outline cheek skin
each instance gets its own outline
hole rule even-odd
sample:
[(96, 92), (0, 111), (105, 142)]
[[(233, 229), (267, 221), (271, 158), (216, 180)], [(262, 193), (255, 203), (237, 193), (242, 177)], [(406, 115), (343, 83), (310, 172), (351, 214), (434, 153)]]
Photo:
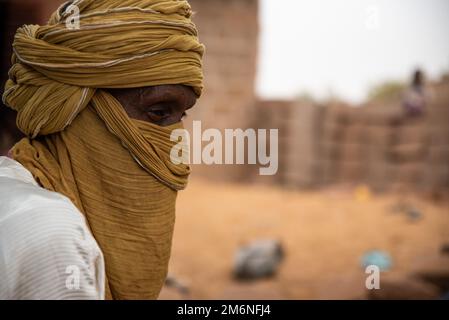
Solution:
[(129, 117), (133, 119), (146, 121), (147, 120), (146, 113), (143, 112), (141, 108), (135, 106), (135, 99), (132, 95), (132, 92), (115, 90), (110, 92), (113, 96), (121, 105), (124, 109)]
[(148, 115), (139, 108), (138, 107), (134, 107), (132, 104), (128, 104), (125, 102), (121, 102), (122, 105), (130, 118), (143, 121), (148, 121)]

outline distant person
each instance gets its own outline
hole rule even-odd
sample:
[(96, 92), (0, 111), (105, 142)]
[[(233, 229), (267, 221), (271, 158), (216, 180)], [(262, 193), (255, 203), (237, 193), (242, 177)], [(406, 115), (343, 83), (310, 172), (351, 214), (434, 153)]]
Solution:
[(411, 84), (404, 94), (403, 102), (403, 106), (407, 115), (412, 116), (421, 116), (425, 114), (428, 101), (428, 95), (427, 91), (425, 87), (424, 75), (422, 71), (418, 69), (414, 73)]

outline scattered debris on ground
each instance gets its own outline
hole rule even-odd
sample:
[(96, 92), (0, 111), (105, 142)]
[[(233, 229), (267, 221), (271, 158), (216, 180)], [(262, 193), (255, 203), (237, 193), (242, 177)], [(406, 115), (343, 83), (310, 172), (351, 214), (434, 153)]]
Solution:
[(391, 269), (393, 263), (392, 260), (391, 256), (386, 252), (385, 252), (378, 250), (367, 251), (362, 257), (361, 262), (363, 268), (365, 269), (369, 266), (375, 265), (376, 266), (381, 270), (379, 271), (387, 271)]
[(410, 222), (416, 222), (422, 219), (424, 215), (421, 211), (409, 203), (401, 202), (399, 202), (392, 207), (391, 211), (392, 213), (401, 214), (405, 216)]
[(179, 280), (174, 276), (170, 274), (169, 274), (166, 279), (165, 284), (166, 287), (176, 289), (180, 294), (185, 295), (189, 294), (189, 289), (187, 285), (183, 282)]
[(239, 248), (235, 256), (234, 269), (233, 273), (236, 279), (245, 280), (251, 280), (273, 276), (277, 270), (284, 257), (284, 251), (280, 242), (276, 240), (257, 240), (248, 245)]
[[(393, 258), (391, 271), (381, 272), (381, 282), (397, 279), (406, 283), (415, 274), (421, 271), (434, 274), (449, 271), (449, 255), (445, 254), (449, 238), (448, 202), (444, 200), (437, 202), (418, 194), (389, 193), (372, 195), (370, 199), (364, 195), (359, 198), (367, 201), (355, 201), (353, 194), (354, 187), (345, 189), (335, 188), (316, 191), (292, 191), (268, 186), (221, 183), (217, 184), (193, 178), (188, 188), (178, 196), (177, 214), (170, 268), (172, 273), (187, 283), (189, 291), (188, 299), (254, 299), (367, 299), (366, 283), (367, 275), (360, 265), (360, 258), (370, 249), (379, 249), (389, 254)], [(279, 239), (287, 256), (274, 277), (252, 281), (236, 281), (232, 275), (236, 251), (244, 244), (251, 243), (256, 239)], [(389, 214), (392, 204), (407, 202), (426, 216), (413, 224), (402, 214)], [(187, 297), (173, 288), (164, 287), (160, 299), (182, 299)], [(433, 289), (427, 288), (427, 297), (432, 296)], [(442, 298), (449, 289), (437, 292)]]

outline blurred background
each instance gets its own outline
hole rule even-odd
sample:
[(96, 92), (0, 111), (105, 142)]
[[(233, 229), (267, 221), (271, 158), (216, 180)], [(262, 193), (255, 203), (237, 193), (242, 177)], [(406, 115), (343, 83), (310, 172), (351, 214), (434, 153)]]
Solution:
[[(178, 196), (177, 219), (169, 277), (160, 299), (389, 299), (406, 298), (447, 299), (449, 290), (449, 41), (449, 2), (442, 0), (314, 0), (190, 0), (202, 42), (208, 47), (204, 60), (206, 86), (204, 95), (185, 121), (188, 129), (194, 120), (201, 120), (203, 128), (254, 128), (279, 129), (279, 170), (275, 176), (259, 176), (257, 165), (194, 165), (189, 188)], [(23, 24), (44, 24), (49, 16), (63, 1), (55, 0), (0, 0), (0, 24), (1, 28), (0, 77), (4, 84), (10, 66), (11, 46), (15, 30)], [(4, 155), (21, 136), (15, 127), (15, 114), (1, 105), (0, 110), (0, 152)], [(375, 264), (381, 269), (380, 290), (367, 290), (365, 267)]]

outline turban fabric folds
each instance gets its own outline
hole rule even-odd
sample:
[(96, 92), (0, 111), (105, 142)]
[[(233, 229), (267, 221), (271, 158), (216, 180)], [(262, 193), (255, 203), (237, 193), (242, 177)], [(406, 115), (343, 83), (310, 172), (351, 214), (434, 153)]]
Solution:
[(157, 298), (166, 275), (173, 230), (176, 193), (185, 187), (190, 170), (187, 165), (170, 163), (170, 151), (174, 144), (170, 139), (171, 131), (182, 127), (181, 122), (165, 128), (142, 121), (130, 119), (118, 101), (104, 89), (113, 88), (133, 88), (169, 84), (181, 84), (192, 87), (196, 94), (200, 97), (203, 81), (201, 60), (205, 49), (199, 42), (195, 25), (191, 21), (191, 9), (186, 0), (77, 0), (72, 3), (80, 9), (80, 29), (67, 28), (66, 22), (70, 15), (67, 4), (53, 14), (46, 26), (26, 25), (17, 31), (13, 46), (12, 65), (3, 96), (3, 102), (17, 112), (17, 126), (28, 136), (13, 147), (13, 157), (27, 168), (44, 188), (67, 195), (86, 217), (90, 227), (105, 256), (109, 297), (118, 299)]

